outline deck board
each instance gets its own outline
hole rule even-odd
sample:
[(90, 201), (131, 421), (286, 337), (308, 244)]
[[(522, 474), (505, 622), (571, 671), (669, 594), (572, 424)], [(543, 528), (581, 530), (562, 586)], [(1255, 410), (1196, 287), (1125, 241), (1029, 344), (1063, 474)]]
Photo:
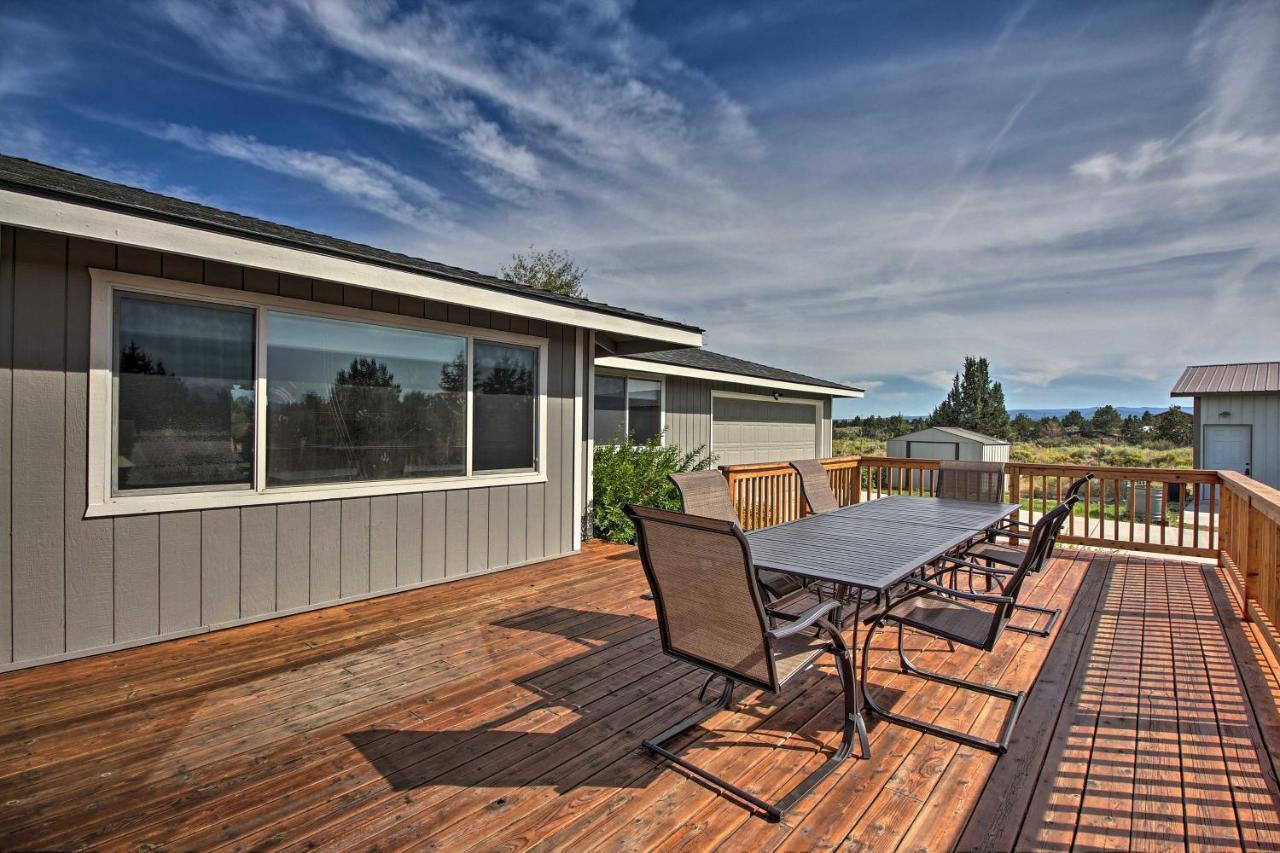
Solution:
[[(637, 750), (639, 740), (692, 710), (701, 678), (691, 667), (662, 656), (642, 574), (631, 550), (593, 544), (574, 557), (157, 645), (0, 676), (0, 848), (226, 848), (435, 846), (446, 849), (888, 849), (1132, 847), (1155, 849), (1280, 845), (1280, 798), (1268, 746), (1274, 738), (1274, 661), (1245, 659), (1261, 650), (1211, 567), (1180, 561), (1064, 550), (1026, 589), (1028, 600), (1068, 608), (1054, 638), (1010, 633), (987, 655), (907, 635), (922, 665), (1032, 691), (1009, 754), (1003, 758), (880, 721), (871, 727), (872, 760), (852, 759), (777, 824), (769, 824), (719, 792)], [(838, 739), (839, 687), (825, 663), (779, 697), (741, 691), (739, 704), (676, 744), (692, 758), (755, 792), (776, 798), (816, 766)], [(897, 670), (889, 634), (873, 650), (872, 677), (878, 693), (900, 710), (993, 735), (1005, 704), (904, 675)]]

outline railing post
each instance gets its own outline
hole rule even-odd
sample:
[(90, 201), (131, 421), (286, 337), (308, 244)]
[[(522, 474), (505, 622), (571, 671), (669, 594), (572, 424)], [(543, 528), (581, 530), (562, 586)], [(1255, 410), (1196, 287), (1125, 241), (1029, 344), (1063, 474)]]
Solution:
[(855, 464), (852, 469), (850, 491), (851, 492), (850, 503), (856, 504), (861, 502), (862, 492), (862, 460), (859, 456)]

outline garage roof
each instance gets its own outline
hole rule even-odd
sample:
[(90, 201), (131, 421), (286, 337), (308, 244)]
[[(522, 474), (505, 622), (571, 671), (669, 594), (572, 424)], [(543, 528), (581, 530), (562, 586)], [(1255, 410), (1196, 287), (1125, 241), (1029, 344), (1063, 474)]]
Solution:
[(1008, 445), (1008, 441), (1000, 439), (963, 428), (958, 427), (936, 426), (900, 436), (895, 440), (913, 440), (918, 436), (925, 434), (931, 431), (939, 431), (983, 445)]
[(627, 358), (605, 357), (596, 360), (601, 366), (648, 370), (671, 375), (680, 375), (788, 390), (798, 390), (840, 397), (861, 397), (865, 394), (860, 388), (773, 367), (700, 348), (691, 348), (642, 353)]
[(1171, 396), (1191, 396), (1216, 393), (1271, 393), (1280, 392), (1280, 361), (1236, 363), (1188, 366), (1171, 390)]

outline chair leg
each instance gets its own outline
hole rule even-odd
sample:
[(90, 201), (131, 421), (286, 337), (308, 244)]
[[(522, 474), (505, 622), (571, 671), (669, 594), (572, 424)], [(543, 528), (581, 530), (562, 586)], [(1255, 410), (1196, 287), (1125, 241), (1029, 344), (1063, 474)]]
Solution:
[[(761, 810), (770, 822), (780, 821), (788, 809), (806, 795), (851, 755), (854, 737), (860, 737), (865, 757), (869, 755), (865, 725), (860, 714), (854, 715), (846, 711), (840, 746), (823, 764), (801, 782), (776, 804), (769, 803), (722, 778), (665, 749), (663, 744), (703, 722), (711, 716), (732, 706), (733, 681), (726, 679), (726, 687), (716, 704), (705, 707), (653, 738), (642, 741), (645, 748)], [(851, 662), (838, 660), (837, 666), (844, 689), (846, 709), (856, 706), (856, 685), (853, 680)]]
[(1061, 609), (1046, 608), (1024, 604), (1015, 604), (1013, 609), (1031, 612), (1050, 616), (1044, 628), (1024, 627), (1011, 624), (1006, 625), (1006, 629), (1034, 636), (1045, 637), (1050, 635), (1062, 613)]
[[(965, 744), (1000, 754), (1007, 752), (1009, 740), (1026, 697), (1025, 692), (1019, 692), (919, 669), (906, 655), (903, 646), (904, 625), (898, 624), (898, 650), (900, 666), (903, 672), (963, 689), (967, 689), (1010, 701), (1012, 705), (997, 740), (991, 740), (917, 719), (893, 713), (877, 704), (867, 688), (867, 654), (863, 659), (863, 681), (866, 705), (870, 714), (927, 733), (933, 734)], [(884, 623), (879, 619), (868, 632), (867, 649), (873, 635)]]
[(708, 675), (699, 693), (698, 699), (699, 703), (704, 701), (708, 690), (718, 674), (713, 672)]

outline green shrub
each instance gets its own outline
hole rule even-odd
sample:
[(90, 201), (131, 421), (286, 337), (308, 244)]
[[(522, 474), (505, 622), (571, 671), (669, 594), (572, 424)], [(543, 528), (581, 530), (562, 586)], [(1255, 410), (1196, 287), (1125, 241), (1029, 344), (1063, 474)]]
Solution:
[(613, 542), (633, 543), (635, 535), (634, 527), (623, 511), (624, 505), (633, 504), (675, 510), (680, 510), (679, 494), (667, 476), (673, 473), (707, 469), (714, 465), (714, 457), (705, 454), (702, 447), (687, 453), (674, 446), (663, 446), (658, 436), (646, 442), (636, 442), (629, 436), (613, 444), (597, 446), (594, 454), (592, 525), (593, 536)]

